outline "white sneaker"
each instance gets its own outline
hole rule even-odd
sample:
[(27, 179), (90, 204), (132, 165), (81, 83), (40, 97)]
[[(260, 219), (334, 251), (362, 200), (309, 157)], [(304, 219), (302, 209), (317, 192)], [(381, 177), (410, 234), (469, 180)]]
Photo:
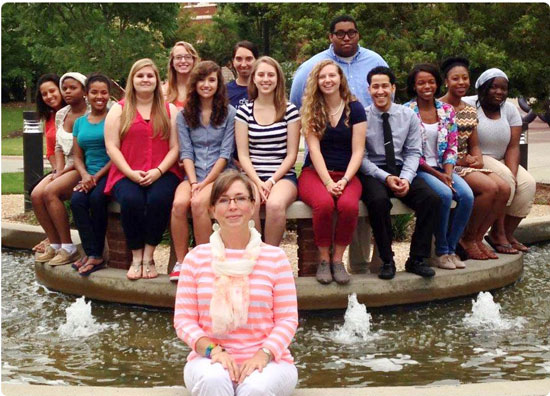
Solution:
[(466, 268), (466, 264), (462, 261), (458, 255), (454, 254), (448, 256), (450, 257), (450, 258), (455, 265), (456, 268), (458, 269), (462, 269)]
[(175, 281), (176, 283), (179, 279), (181, 267), (181, 263), (177, 262), (176, 263), (172, 271), (169, 276), (170, 281)]
[(443, 255), (435, 258), (437, 265), (439, 268), (452, 270), (456, 269), (456, 266), (452, 259), (450, 255), (446, 254)]

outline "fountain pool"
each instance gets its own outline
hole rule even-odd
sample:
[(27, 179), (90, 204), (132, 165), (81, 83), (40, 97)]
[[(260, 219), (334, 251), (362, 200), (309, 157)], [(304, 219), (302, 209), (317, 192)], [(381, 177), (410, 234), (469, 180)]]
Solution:
[[(345, 310), (300, 312), (300, 326), (291, 348), (299, 370), (299, 387), (385, 386), (466, 383), (547, 378), (550, 374), (550, 243), (532, 249), (525, 259), (524, 276), (515, 284), (488, 294), (440, 302), (364, 310), (358, 304), (344, 321)], [(81, 299), (48, 290), (34, 280), (33, 260), (27, 252), (4, 250), (2, 257), (2, 382), (18, 383), (148, 387), (183, 385), (182, 371), (189, 349), (174, 336), (171, 311), (96, 302), (86, 303)]]

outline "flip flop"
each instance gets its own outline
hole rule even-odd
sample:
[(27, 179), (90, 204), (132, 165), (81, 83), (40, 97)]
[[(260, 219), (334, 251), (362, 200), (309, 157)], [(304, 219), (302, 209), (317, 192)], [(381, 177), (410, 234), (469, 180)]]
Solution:
[(86, 264), (88, 260), (88, 256), (83, 256), (78, 260), (74, 263), (70, 265), (73, 269), (78, 271), (78, 270)]
[[(514, 255), (520, 253), (510, 244), (497, 244), (492, 241), (487, 234), (484, 238), (487, 242), (497, 253)], [(509, 251), (512, 250), (514, 251)]]
[(521, 243), (519, 242), (516, 242), (511, 244), (511, 246), (515, 249), (522, 252), (529, 252), (529, 248)]
[(91, 268), (88, 270), (83, 272), (79, 272), (79, 275), (84, 276), (88, 276), (92, 273), (99, 270), (104, 269), (106, 266), (105, 262), (101, 262), (101, 263), (93, 265), (91, 264), (86, 264), (83, 266), (90, 265), (91, 265)]

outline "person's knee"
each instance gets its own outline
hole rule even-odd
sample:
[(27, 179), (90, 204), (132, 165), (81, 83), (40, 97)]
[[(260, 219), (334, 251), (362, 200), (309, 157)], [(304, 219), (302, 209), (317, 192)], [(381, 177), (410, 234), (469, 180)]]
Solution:
[(366, 203), (369, 213), (369, 214), (374, 213), (383, 213), (390, 212), (392, 206), (391, 202), (389, 198), (381, 197), (376, 197), (378, 198), (371, 199)]
[(126, 194), (118, 200), (122, 210), (129, 211), (144, 210), (144, 201), (142, 196), (137, 194), (135, 195)]
[(474, 195), (472, 190), (467, 185), (466, 188), (462, 189), (460, 195), (460, 203), (463, 205), (472, 206), (474, 201)]
[(282, 218), (286, 217), (286, 208), (283, 202), (274, 200), (275, 199), (268, 199), (265, 205), (266, 209), (266, 216), (268, 216), (271, 218)]
[(333, 199), (332, 198), (329, 198), (325, 199), (320, 199), (316, 202), (315, 202), (313, 207), (315, 208), (316, 212), (317, 212), (322, 215), (332, 215), (335, 209), (335, 204)]
[(43, 199), (46, 204), (52, 203), (53, 202), (59, 200), (58, 191), (54, 188), (52, 188), (49, 184), (44, 190)]
[[(240, 392), (238, 393), (247, 396), (266, 396), (273, 395), (273, 393), (268, 387), (265, 381), (252, 380), (248, 379), (250, 380), (244, 382), (240, 387)], [(251, 376), (252, 378), (252, 373)]]
[(338, 212), (344, 215), (349, 216), (358, 216), (359, 207), (358, 205), (358, 201), (354, 202), (353, 200), (347, 200), (345, 201), (339, 201), (337, 205), (338, 207)]
[(507, 202), (509, 198), (511, 193), (511, 189), (510, 185), (503, 181), (504, 182), (499, 183), (498, 186), (498, 191), (497, 196), (498, 200), (503, 202), (505, 203)]
[(205, 214), (208, 210), (209, 203), (208, 200), (199, 198), (197, 199), (193, 199), (191, 202), (191, 209), (193, 214), (196, 215), (201, 215)]
[(214, 364), (203, 372), (199, 382), (194, 388), (198, 387), (204, 392), (200, 392), (197, 394), (215, 394), (219, 395), (224, 394), (224, 390), (232, 391), (227, 395), (232, 395), (233, 387), (227, 371), (221, 367), (221, 364)]
[(190, 206), (190, 202), (188, 198), (186, 197), (176, 197), (172, 205), (172, 216), (178, 218), (183, 218), (187, 217), (187, 214)]
[(88, 201), (86, 195), (78, 192), (74, 192), (71, 197), (70, 204), (71, 210), (76, 210), (80, 209), (87, 208)]
[(36, 188), (32, 191), (31, 196), (31, 200), (34, 206), (35, 205), (43, 202), (44, 198), (44, 191), (45, 190)]

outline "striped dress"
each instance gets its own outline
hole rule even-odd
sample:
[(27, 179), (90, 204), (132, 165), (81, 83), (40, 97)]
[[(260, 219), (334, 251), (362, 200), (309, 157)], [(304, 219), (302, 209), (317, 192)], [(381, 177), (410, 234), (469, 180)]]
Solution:
[[(293, 359), (288, 349), (290, 343), (295, 334), (298, 322), (296, 291), (292, 270), (284, 251), (278, 247), (262, 244), (261, 252), (252, 272), (249, 276), (249, 289), (250, 301), (247, 324), (223, 336), (215, 337), (212, 333), (212, 324), (209, 310), (215, 276), (211, 267), (212, 256), (210, 243), (197, 246), (184, 259), (177, 288), (175, 305), (174, 324), (178, 337), (186, 343), (192, 350), (187, 359), (192, 360), (199, 356), (195, 351), (195, 344), (202, 337), (208, 337), (215, 343), (223, 346), (234, 358), (238, 365), (252, 357), (260, 348), (265, 347), (271, 351), (275, 362), (284, 361), (293, 364)], [(244, 250), (226, 249), (226, 260), (237, 260), (243, 256)]]
[[(298, 110), (292, 103), (288, 102), (286, 112), (282, 120), (268, 125), (262, 125), (258, 123), (254, 117), (253, 112), (254, 101), (249, 101), (239, 107), (235, 120), (238, 122), (242, 122), (248, 125), (249, 155), (254, 168), (258, 176), (262, 179), (266, 179), (272, 176), (281, 165), (287, 154), (287, 125), (300, 119)], [(290, 176), (296, 173), (293, 166), (285, 176)]]

